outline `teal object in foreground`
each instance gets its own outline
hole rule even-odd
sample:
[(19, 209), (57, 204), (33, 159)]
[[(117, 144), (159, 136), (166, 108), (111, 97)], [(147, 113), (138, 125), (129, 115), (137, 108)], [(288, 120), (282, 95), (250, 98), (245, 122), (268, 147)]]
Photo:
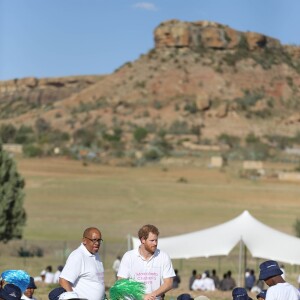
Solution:
[(109, 292), (110, 296), (110, 300), (143, 300), (143, 299), (145, 292), (145, 287), (144, 283), (131, 280), (127, 279), (121, 279), (117, 281), (116, 281), (114, 285), (110, 288)]
[(26, 290), (28, 286), (30, 281), (30, 277), (25, 271), (21, 270), (6, 270), (1, 274), (1, 278), (7, 283), (13, 284), (19, 287), (23, 293)]

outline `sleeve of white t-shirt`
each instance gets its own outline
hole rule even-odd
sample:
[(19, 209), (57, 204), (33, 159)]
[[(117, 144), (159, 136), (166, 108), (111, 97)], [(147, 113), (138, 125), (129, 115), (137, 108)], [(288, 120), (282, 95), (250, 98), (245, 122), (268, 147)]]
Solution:
[(73, 253), (70, 254), (62, 271), (60, 275), (60, 278), (64, 278), (65, 279), (71, 283), (74, 284), (76, 280), (77, 280), (81, 273), (82, 265), (82, 261), (81, 257), (73, 252)]
[(174, 277), (175, 275), (174, 268), (173, 270), (172, 262), (169, 256), (165, 253), (164, 252), (165, 257), (164, 258), (164, 263), (163, 274), (163, 278), (167, 278)]

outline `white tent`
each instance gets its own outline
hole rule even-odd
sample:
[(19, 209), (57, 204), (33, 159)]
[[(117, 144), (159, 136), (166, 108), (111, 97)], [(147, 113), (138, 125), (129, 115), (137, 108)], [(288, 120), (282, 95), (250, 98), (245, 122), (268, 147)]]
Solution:
[[(169, 254), (172, 259), (215, 256), (228, 255), (233, 248), (240, 242), (244, 243), (253, 257), (276, 260), (281, 262), (300, 265), (300, 239), (273, 229), (254, 218), (248, 211), (244, 211), (241, 215), (225, 223), (203, 230), (175, 236), (163, 238), (159, 238), (159, 248)], [(137, 248), (140, 244), (139, 238), (132, 238), (133, 248)]]

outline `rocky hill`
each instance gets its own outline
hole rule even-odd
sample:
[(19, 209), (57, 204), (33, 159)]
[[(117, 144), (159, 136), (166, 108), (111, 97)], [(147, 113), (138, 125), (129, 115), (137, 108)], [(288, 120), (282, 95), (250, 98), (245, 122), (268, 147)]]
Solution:
[(13, 124), (17, 129), (23, 124), (37, 129), (37, 121), (45, 121), (51, 129), (67, 132), (70, 136), (69, 145), (83, 140), (83, 132), (90, 132), (99, 149), (112, 149), (108, 142), (122, 141), (124, 150), (133, 148), (138, 139), (134, 134), (137, 128), (146, 130), (147, 134), (140, 140), (149, 145), (162, 130), (170, 143), (176, 148), (184, 139), (193, 143), (206, 143), (215, 144), (222, 134), (244, 139), (250, 134), (261, 138), (277, 136), (295, 137), (299, 128), (300, 116), (298, 110), (300, 103), (300, 47), (283, 45), (277, 40), (260, 33), (238, 31), (218, 23), (204, 21), (194, 22), (183, 22), (175, 19), (161, 23), (154, 31), (155, 48), (139, 57), (136, 61), (127, 62), (113, 73), (105, 76), (73, 77), (54, 79), (43, 79), (29, 78), (0, 82), (0, 123), (5, 124)]

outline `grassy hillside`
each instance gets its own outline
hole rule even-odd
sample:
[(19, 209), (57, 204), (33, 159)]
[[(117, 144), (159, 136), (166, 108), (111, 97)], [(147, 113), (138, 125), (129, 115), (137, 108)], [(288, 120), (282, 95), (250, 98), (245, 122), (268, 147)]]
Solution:
[[(203, 160), (199, 162), (199, 166), (171, 167), (166, 168), (159, 165), (153, 165), (141, 168), (116, 168), (98, 165), (85, 165), (77, 161), (62, 159), (21, 159), (17, 159), (19, 171), (26, 178), (26, 198), (25, 205), (28, 216), (27, 225), (24, 232), (24, 241), (10, 243), (1, 249), (1, 269), (16, 268), (24, 268), (35, 276), (48, 264), (52, 264), (54, 268), (64, 260), (62, 250), (71, 251), (79, 244), (83, 229), (88, 226), (97, 226), (102, 230), (104, 242), (101, 252), (106, 267), (106, 283), (109, 287), (113, 282), (112, 262), (117, 254), (122, 254), (127, 248), (127, 234), (136, 235), (138, 228), (143, 224), (152, 223), (158, 226), (162, 237), (203, 229), (229, 220), (247, 210), (257, 219), (274, 228), (293, 235), (293, 224), (300, 213), (299, 199), (300, 191), (298, 183), (286, 183), (275, 180), (250, 180), (242, 179), (238, 176), (239, 164), (221, 170), (208, 168), (208, 161)], [(174, 260), (174, 264), (182, 277), (181, 289), (169, 294), (175, 296), (179, 291), (186, 292), (188, 277), (194, 267), (201, 273), (206, 269), (216, 268), (220, 276), (230, 268), (236, 279), (238, 268), (238, 247), (228, 257), (218, 258), (204, 258), (185, 260)], [(34, 245), (44, 249), (44, 257), (22, 258), (17, 257), (16, 251), (21, 245), (29, 248)], [(295, 282), (298, 268), (286, 265), (289, 280)], [(253, 259), (248, 253), (248, 265), (257, 271), (259, 260)], [(210, 299), (230, 299), (228, 293), (216, 294)], [(49, 288), (41, 286), (36, 295), (45, 294)], [(266, 167), (275, 170), (280, 166), (273, 164)]]

